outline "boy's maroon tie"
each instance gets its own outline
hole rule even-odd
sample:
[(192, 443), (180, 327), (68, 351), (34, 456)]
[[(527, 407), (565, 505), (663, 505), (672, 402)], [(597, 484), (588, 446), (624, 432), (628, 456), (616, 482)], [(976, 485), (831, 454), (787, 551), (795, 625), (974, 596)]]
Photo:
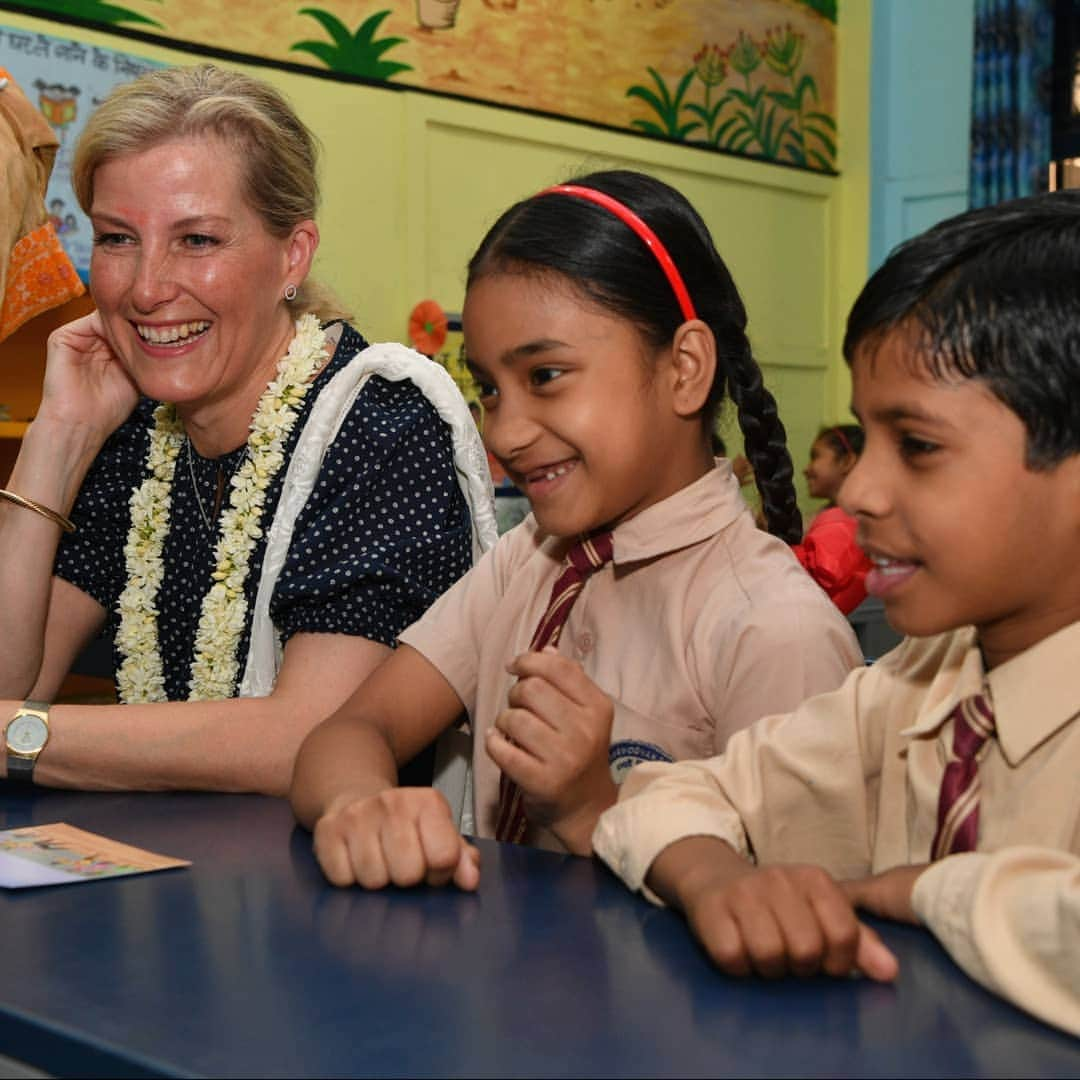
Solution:
[[(554, 585), (548, 605), (535, 631), (530, 644), (530, 650), (539, 651), (549, 645), (556, 645), (574, 602), (583, 589), (587, 579), (613, 558), (612, 532), (608, 531), (581, 538), (568, 550), (565, 566)], [(518, 786), (504, 774), (500, 777), (500, 799), (495, 834), (498, 840), (519, 843), (523, 841), (528, 825), (523, 806), (522, 792)]]
[(978, 757), (986, 741), (994, 735), (994, 718), (988, 692), (966, 698), (956, 705), (950, 716), (954, 723), (952, 756), (945, 769), (939, 799), (937, 831), (932, 846), (932, 859), (936, 860), (950, 854), (975, 850), (977, 841), (980, 785), (978, 770)]

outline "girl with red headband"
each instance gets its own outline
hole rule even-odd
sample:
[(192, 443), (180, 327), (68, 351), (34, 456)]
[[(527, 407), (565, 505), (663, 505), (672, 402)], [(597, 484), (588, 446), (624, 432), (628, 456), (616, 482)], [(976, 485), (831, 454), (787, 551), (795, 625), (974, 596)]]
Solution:
[[(694, 758), (721, 751), (733, 731), (839, 684), (861, 658), (848, 624), (800, 569), (788, 546), (801, 532), (784, 430), (749, 345), (743, 303), (702, 219), (679, 193), (658, 180), (632, 172), (605, 172), (542, 192), (511, 207), (494, 225), (470, 262), (464, 317), (466, 350), (480, 390), (486, 444), (531, 503), (533, 513), (403, 635), (395, 654), (301, 747), (291, 792), (295, 813), (315, 834), (316, 853), (327, 876), (338, 885), (478, 884), (478, 853), (454, 827), (456, 812), (436, 790), (395, 788), (398, 768), (467, 712), (473, 730), (473, 796), (462, 808), (462, 828), (477, 835), (589, 854), (593, 825), (637, 762)], [(733, 400), (772, 535), (756, 528), (728, 462), (713, 459), (709, 433), (725, 395)]]
[(856, 541), (856, 520), (834, 503), (844, 480), (856, 463), (863, 446), (863, 430), (856, 424), (822, 427), (811, 448), (809, 464), (804, 472), (811, 497), (827, 500), (826, 506), (815, 516), (802, 542), (793, 549), (800, 562), (844, 614), (850, 613), (866, 599), (865, 578), (872, 565)]

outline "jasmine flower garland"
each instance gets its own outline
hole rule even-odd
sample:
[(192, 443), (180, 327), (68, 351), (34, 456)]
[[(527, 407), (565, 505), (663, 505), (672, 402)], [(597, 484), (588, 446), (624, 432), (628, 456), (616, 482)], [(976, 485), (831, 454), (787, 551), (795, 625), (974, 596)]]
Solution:
[[(229, 508), (221, 515), (212, 586), (204, 598), (196, 635), (188, 700), (215, 700), (233, 697), (239, 673), (237, 650), (246, 623), (247, 605), (244, 589), (249, 574), (251, 553), (261, 535), (266, 490), (285, 461), (284, 448), (312, 379), (325, 360), (326, 337), (315, 315), (306, 314), (297, 321), (295, 338), (259, 402), (251, 424), (245, 459), (231, 481)], [(119, 601), (120, 624), (115, 644), (124, 657), (117, 674), (119, 695), (124, 704), (167, 701), (158, 637), (156, 600), (164, 574), (162, 551), (169, 526), (174, 469), (186, 436), (173, 405), (161, 404), (155, 411), (146, 461), (148, 476), (131, 496), (131, 525), (124, 551), (128, 579)]]

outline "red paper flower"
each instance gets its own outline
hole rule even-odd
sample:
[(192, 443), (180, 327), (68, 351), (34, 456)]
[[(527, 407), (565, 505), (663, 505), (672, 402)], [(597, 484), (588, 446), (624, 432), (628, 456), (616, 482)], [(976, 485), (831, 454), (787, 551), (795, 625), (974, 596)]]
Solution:
[(420, 302), (415, 306), (409, 317), (409, 338), (416, 350), (432, 358), (438, 352), (446, 341), (448, 330), (447, 315), (436, 301), (428, 299)]

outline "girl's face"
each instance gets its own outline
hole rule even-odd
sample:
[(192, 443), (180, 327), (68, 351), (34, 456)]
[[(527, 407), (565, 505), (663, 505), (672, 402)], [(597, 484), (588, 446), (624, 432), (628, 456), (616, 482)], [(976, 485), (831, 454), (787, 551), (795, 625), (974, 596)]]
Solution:
[(831, 503), (835, 500), (843, 482), (854, 463), (854, 455), (838, 453), (826, 438), (822, 437), (816, 440), (811, 448), (809, 464), (804, 471), (810, 496), (827, 500)]
[(485, 444), (530, 501), (540, 528), (555, 535), (571, 536), (624, 521), (695, 481), (711, 461), (705, 451), (700, 421), (680, 416), (674, 407), (669, 349), (652, 355), (636, 327), (587, 301), (571, 287), (545, 278), (498, 274), (482, 278), (469, 288), (462, 314), (469, 364), (480, 386)]

